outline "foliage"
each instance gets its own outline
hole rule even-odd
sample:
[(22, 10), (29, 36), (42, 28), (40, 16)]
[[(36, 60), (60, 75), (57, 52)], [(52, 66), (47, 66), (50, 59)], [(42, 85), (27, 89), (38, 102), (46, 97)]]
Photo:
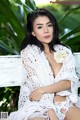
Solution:
[(24, 28), (26, 20), (26, 15), (27, 17), (28, 12), (30, 12), (36, 8), (36, 6), (33, 0), (28, 1), (28, 0), (25, 1), (25, 3), (23, 3), (19, 0), (17, 0), (17, 2), (13, 4), (10, 4), (12, 3), (8, 1), (10, 0), (1, 0), (0, 3), (0, 19), (1, 17), (0, 22), (0, 50), (1, 50), (0, 54), (19, 54), (20, 50), (20, 48), (22, 41), (23, 40), (25, 36), (25, 32)]
[[(0, 98), (0, 102), (1, 100), (0, 105), (0, 111), (8, 111), (10, 113), (12, 111), (16, 111), (18, 108), (18, 100), (20, 87), (12, 87), (8, 88), (8, 87), (3, 88), (4, 87), (0, 88), (0, 96), (3, 96), (1, 97)], [(15, 104), (16, 107), (14, 107)]]

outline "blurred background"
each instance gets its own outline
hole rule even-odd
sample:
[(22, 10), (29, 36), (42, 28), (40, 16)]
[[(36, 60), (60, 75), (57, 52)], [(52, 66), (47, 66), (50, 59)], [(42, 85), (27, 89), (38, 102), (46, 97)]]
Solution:
[[(28, 13), (34, 10), (38, 7), (45, 8), (51, 12), (56, 18), (58, 23), (60, 34), (59, 36), (62, 43), (66, 44), (70, 46), (73, 52), (80, 52), (80, 2), (77, 0), (65, 0), (62, 2), (61, 2), (62, 0), (42, 0), (44, 1), (38, 0), (1, 0), (0, 3), (0, 55), (19, 55), (20, 53), (21, 48), (20, 47), (23, 40), (25, 36), (25, 30), (26, 18)], [(13, 111), (17, 110), (18, 97), (19, 93), (20, 87), (9, 87), (4, 88), (0, 88), (0, 111), (8, 111), (9, 113)], [(80, 89), (78, 92), (79, 93)]]

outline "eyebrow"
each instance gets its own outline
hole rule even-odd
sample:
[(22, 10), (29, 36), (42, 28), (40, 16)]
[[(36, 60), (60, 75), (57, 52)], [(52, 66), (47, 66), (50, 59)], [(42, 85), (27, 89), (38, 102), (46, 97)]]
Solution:
[[(40, 23), (39, 23), (37, 24), (36, 25), (36, 26), (40, 25), (44, 25)], [(48, 24), (52, 22), (50, 22), (45, 23)]]

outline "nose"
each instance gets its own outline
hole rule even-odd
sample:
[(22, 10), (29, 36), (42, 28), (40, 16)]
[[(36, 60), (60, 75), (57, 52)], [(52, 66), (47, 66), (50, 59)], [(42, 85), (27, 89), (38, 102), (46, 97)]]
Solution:
[(48, 33), (48, 27), (46, 25), (44, 28), (44, 33)]

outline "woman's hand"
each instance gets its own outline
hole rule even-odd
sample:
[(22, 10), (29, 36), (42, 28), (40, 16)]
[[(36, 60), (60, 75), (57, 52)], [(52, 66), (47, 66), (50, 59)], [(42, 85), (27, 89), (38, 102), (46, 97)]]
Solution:
[(30, 94), (29, 99), (31, 101), (39, 101), (41, 98), (43, 94), (42, 88), (40, 88), (35, 90)]

